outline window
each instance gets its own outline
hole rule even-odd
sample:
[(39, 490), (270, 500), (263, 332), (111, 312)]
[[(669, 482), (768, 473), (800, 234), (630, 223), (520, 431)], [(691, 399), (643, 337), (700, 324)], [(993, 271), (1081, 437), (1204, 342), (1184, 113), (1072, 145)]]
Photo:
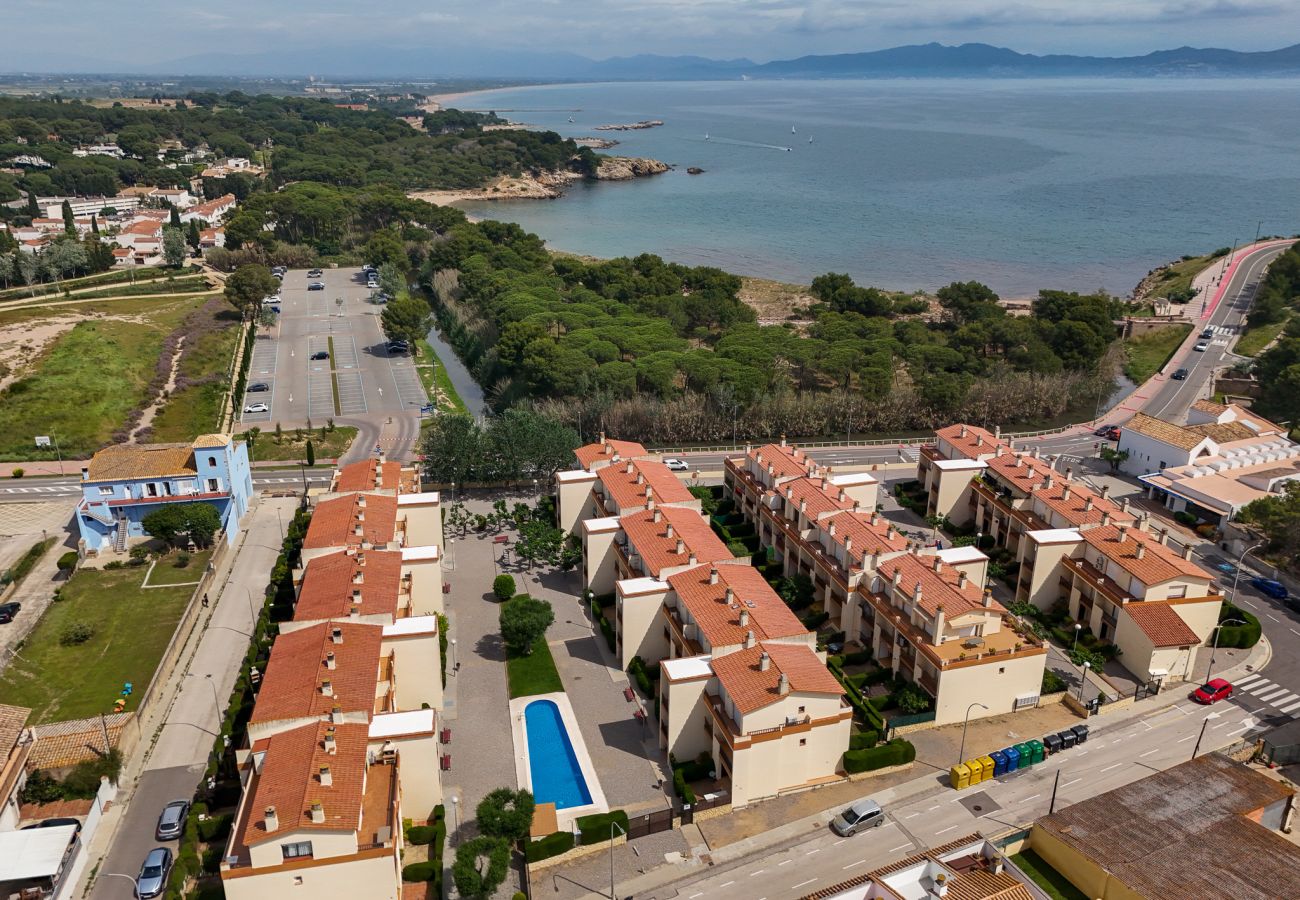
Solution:
[(282, 853), (285, 860), (312, 856), (312, 843), (309, 841), (282, 844)]
[(807, 745), (807, 740), (806, 738), (803, 738), (799, 739), (799, 746), (802, 747), (806, 747)]
[(100, 496), (113, 496), (116, 490), (111, 486), (102, 486), (98, 488)]
[(157, 497), (158, 495), (157, 483), (147, 483), (145, 486), (147, 496), (152, 497)]
[(1005, 667), (1003, 666), (1004, 667), (999, 667), (998, 674), (1005, 674)]
[(214, 478), (209, 478), (207, 481), (207, 491), (210, 493), (214, 493), (220, 491), (219, 480)]
[(215, 456), (208, 456), (208, 465), (211, 467), (216, 467), (217, 463)]
[(293, 881), (293, 886), (300, 886), (304, 884), (303, 876), (294, 876)]
[(798, 713), (800, 714), (804, 714), (806, 710), (805, 706), (802, 705), (798, 707)]

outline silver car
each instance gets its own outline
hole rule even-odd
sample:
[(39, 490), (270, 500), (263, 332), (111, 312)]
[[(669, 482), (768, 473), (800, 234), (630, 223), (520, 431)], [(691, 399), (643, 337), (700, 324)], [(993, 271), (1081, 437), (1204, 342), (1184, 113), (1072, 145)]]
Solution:
[(836, 816), (830, 823), (833, 831), (843, 837), (849, 837), (866, 828), (879, 827), (884, 821), (885, 815), (883, 810), (878, 803), (870, 799), (864, 799), (854, 803)]
[(172, 852), (167, 848), (159, 847), (150, 851), (143, 864), (137, 879), (137, 897), (143, 900), (160, 896), (165, 892), (173, 862)]
[(156, 829), (156, 839), (163, 841), (178, 839), (182, 834), (190, 804), (187, 800), (181, 799), (170, 802), (164, 809), (160, 815)]

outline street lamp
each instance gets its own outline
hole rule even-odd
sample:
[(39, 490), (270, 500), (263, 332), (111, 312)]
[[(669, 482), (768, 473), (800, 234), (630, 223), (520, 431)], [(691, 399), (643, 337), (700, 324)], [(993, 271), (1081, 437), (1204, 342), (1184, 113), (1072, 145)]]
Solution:
[(1245, 549), (1238, 558), (1235, 570), (1231, 595), (1228, 599), (1230, 603), (1234, 603), (1238, 587), (1241, 570), (1241, 566), (1246, 556), (1267, 545), (1268, 541), (1263, 541)]
[(966, 732), (971, 711), (977, 706), (988, 712), (989, 707), (984, 704), (977, 702), (973, 702), (968, 707), (964, 721), (961, 741), (957, 763), (960, 764), (964, 757), (964, 746), (966, 738)]
[(610, 896), (611, 900), (616, 900), (615, 889), (614, 850), (614, 829), (618, 829), (624, 836), (627, 832), (616, 822), (611, 821), (610, 836)]
[(451, 651), (453, 672), (456, 670), (457, 660), (456, 650), (457, 642), (456, 638), (451, 638), (449, 642)]
[(1083, 702), (1083, 696), (1086, 683), (1087, 674), (1091, 666), (1090, 661), (1085, 661), (1082, 665), (1080, 689), (1078, 698), (1080, 702)]
[(1077, 651), (1077, 644), (1080, 632), (1082, 628), (1082, 623), (1076, 622), (1074, 625), (1074, 638), (1072, 648), (1072, 652)]
[(1222, 629), (1225, 625), (1234, 624), (1246, 625), (1247, 623), (1241, 619), (1227, 619), (1217, 624), (1215, 628), (1215, 635), (1212, 647), (1210, 659), (1207, 668), (1206, 683), (1210, 682), (1210, 677), (1214, 660), (1217, 653), (1217, 643)]
[(123, 878), (131, 882), (133, 889), (133, 896), (138, 897), (139, 895), (139, 887), (137, 881), (134, 877), (120, 873), (100, 873), (101, 877), (118, 877)]

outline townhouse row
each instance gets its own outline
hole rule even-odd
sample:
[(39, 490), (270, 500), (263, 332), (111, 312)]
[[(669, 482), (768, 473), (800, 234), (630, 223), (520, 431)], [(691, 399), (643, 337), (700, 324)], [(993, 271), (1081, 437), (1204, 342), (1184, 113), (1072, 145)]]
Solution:
[(231, 900), (270, 900), (304, 887), (312, 897), (398, 900), (402, 892), (403, 819), (426, 822), (441, 801), (439, 712), (443, 700), (438, 617), (443, 613), (442, 512), (438, 493), (422, 491), (418, 471), (381, 458), (347, 465), (336, 472), (328, 489), (312, 495), (313, 512), (294, 579), (296, 599), (292, 620), (281, 624), (258, 688), (244, 743), (236, 753), (243, 793), (220, 868), (225, 896)]

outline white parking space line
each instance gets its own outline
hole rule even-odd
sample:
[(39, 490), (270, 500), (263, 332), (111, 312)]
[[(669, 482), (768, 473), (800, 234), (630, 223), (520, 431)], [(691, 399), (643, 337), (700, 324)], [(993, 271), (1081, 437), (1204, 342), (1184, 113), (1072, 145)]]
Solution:
[(866, 859), (862, 859), (844, 866), (842, 866), (842, 870), (847, 870), (866, 863)]
[(1147, 751), (1138, 755), (1140, 759), (1153, 754), (1159, 752), (1161, 748), (1154, 748), (1154, 749)]
[(796, 889), (815, 882), (819, 879), (815, 878), (812, 878), (794, 885), (792, 885), (792, 889)]
[(935, 836), (941, 835), (954, 830), (960, 826), (954, 825), (939, 831), (935, 832)]
[(1250, 674), (1236, 682), (1237, 686), (1243, 686), (1248, 684), (1261, 678), (1258, 674)]
[(1082, 778), (1076, 778), (1062, 784), (1061, 786), (1062, 788), (1067, 787), (1082, 780)]
[(793, 860), (786, 860), (777, 864), (779, 865), (777, 866), (783, 866), (788, 865), (793, 863)]

